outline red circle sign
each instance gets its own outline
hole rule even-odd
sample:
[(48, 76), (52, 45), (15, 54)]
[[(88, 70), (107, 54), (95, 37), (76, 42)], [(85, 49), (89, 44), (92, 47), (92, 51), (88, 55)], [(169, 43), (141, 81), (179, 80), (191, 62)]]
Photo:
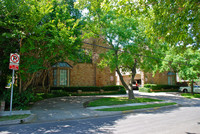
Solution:
[(16, 63), (20, 62), (19, 61), (19, 56), (16, 54), (11, 55), (11, 59), (10, 57), (11, 62)]

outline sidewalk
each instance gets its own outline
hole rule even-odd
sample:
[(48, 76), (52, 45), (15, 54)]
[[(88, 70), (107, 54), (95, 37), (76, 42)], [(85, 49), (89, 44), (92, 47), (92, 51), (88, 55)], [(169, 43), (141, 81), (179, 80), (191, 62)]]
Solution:
[[(147, 110), (155, 110), (155, 108), (145, 109), (133, 110), (127, 111), (121, 112), (123, 111), (114, 111), (110, 112), (104, 111), (96, 111), (95, 109), (105, 108), (116, 107), (131, 106), (142, 105), (159, 103), (163, 103), (172, 102), (172, 101), (153, 102), (145, 103), (138, 103), (119, 105), (111, 106), (91, 107), (84, 108), (83, 103), (86, 102), (96, 99), (104, 97), (111, 97), (112, 95), (110, 96), (70, 96), (54, 98), (48, 99), (35, 103), (31, 110), (32, 116), (31, 114), (31, 118), (27, 119), (23, 119), (23, 122), (32, 123), (37, 123), (46, 122), (57, 121), (66, 120), (79, 119), (97, 117), (113, 115), (118, 114), (123, 114), (129, 112), (143, 112)], [(11, 121), (8, 123), (12, 124), (16, 124), (21, 123), (21, 120), (16, 121)], [(2, 123), (4, 122), (0, 122), (0, 125), (7, 125)], [(179, 105), (174, 105), (176, 106), (170, 106), (172, 107), (176, 107)], [(127, 96), (125, 95), (116, 95), (119, 96)]]

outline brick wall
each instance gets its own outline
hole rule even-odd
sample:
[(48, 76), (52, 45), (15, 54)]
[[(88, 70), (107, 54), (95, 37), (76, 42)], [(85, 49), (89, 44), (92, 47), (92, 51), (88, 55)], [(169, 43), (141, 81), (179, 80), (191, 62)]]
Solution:
[[(66, 59), (66, 62), (72, 66), (73, 68), (68, 70), (70, 70), (70, 82), (69, 86), (103, 86), (112, 85), (116, 85), (115, 81), (115, 72), (110, 72), (110, 70), (109, 68), (105, 68), (101, 69), (97, 67), (97, 63), (99, 62), (99, 54), (107, 51), (107, 49), (92, 45), (84, 44), (83, 48), (87, 49), (92, 51), (93, 55), (92, 59), (93, 59), (92, 63), (73, 63), (73, 62)], [(100, 45), (103, 46), (107, 46), (102, 40), (98, 39), (87, 39), (89, 40), (85, 40), (85, 42), (92, 44)], [(51, 77), (51, 86), (52, 84), (53, 86), (53, 82)], [(53, 77), (52, 75), (50, 76)]]
[[(142, 72), (141, 78), (142, 82), (142, 86), (145, 84), (155, 84), (168, 85), (168, 77), (167, 73), (169, 72), (165, 72), (159, 73), (157, 72), (154, 76), (153, 78), (153, 73), (146, 73)], [(171, 76), (169, 77), (173, 77), (175, 85), (176, 83), (176, 75)]]

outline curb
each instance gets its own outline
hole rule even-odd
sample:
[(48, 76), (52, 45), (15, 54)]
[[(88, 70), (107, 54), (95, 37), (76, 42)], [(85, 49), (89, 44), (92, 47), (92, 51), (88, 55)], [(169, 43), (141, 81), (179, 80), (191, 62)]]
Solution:
[(13, 120), (1, 121), (0, 122), (0, 126), (8, 125), (21, 124), (30, 122), (34, 119), (36, 115), (34, 114), (32, 114), (26, 118)]
[(171, 108), (180, 107), (180, 105), (178, 104), (174, 104), (176, 105), (163, 106), (159, 107), (149, 108), (140, 109), (132, 110), (122, 111), (122, 114), (133, 113), (146, 112), (151, 112), (155, 110), (167, 108)]

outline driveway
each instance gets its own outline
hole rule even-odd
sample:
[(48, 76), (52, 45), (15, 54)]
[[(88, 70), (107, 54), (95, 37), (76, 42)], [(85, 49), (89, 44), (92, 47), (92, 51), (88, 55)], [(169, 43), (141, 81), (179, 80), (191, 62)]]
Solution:
[(48, 99), (40, 101), (36, 103), (35, 103), (31, 110), (32, 113), (36, 115), (35, 121), (34, 119), (33, 122), (44, 122), (55, 121), (71, 119), (75, 119), (93, 117), (106, 115), (113, 114), (113, 112), (107, 112), (97, 111), (91, 110), (84, 108), (83, 103), (89, 101), (99, 98), (104, 97), (102, 96), (67, 96), (65, 97), (61, 97)]

